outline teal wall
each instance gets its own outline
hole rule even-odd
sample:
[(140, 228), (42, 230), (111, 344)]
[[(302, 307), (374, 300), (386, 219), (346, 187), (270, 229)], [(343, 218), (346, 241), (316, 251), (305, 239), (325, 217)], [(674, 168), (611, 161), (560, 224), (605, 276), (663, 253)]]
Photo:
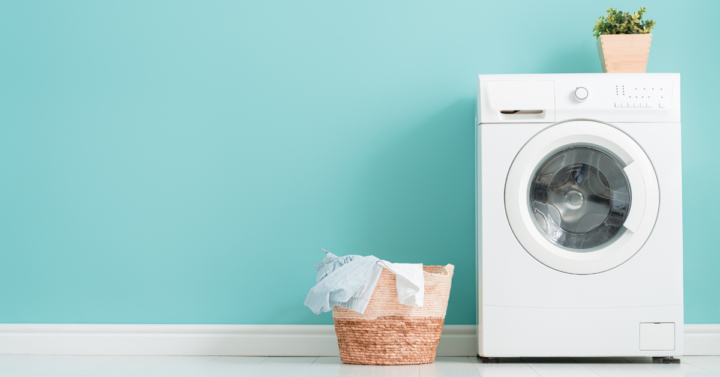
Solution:
[(457, 266), (447, 324), (469, 324), (475, 321), (473, 116), (477, 74), (512, 73), (599, 72), (600, 66), (591, 30), (595, 20), (609, 5), (632, 11), (645, 4), (657, 24), (647, 71), (682, 73), (686, 318), (688, 323), (720, 323), (720, 253), (718, 245), (720, 171), (717, 160), (720, 126), (718, 119), (720, 1), (482, 1), (390, 2), (159, 1), (7, 1), (0, 3), (0, 323), (122, 323), (331, 324), (331, 314), (315, 316), (302, 303), (316, 276), (312, 265), (322, 257), (321, 247), (339, 254), (370, 254), (395, 262), (451, 263)]

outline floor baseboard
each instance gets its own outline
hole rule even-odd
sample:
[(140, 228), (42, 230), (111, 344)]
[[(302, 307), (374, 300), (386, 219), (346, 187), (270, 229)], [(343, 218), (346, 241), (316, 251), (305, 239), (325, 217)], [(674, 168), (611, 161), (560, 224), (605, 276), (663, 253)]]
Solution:
[[(227, 355), (250, 356), (339, 356), (337, 340), (333, 325), (100, 325), (78, 324), (0, 324), (0, 354), (59, 355)], [(476, 325), (446, 325), (437, 352), (437, 356), (476, 356)], [(685, 355), (720, 355), (720, 324), (705, 325), (685, 325)]]
[(720, 355), (720, 324), (684, 324), (684, 355), (700, 355), (704, 356), (709, 355)]

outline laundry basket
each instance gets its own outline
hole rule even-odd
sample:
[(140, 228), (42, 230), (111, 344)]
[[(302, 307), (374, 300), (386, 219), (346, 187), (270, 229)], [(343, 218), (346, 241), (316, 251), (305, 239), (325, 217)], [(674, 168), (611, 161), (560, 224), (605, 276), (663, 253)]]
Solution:
[(398, 300), (395, 275), (387, 269), (383, 270), (364, 314), (359, 313), (337, 306), (332, 310), (340, 352), (341, 362), (349, 364), (378, 364), (383, 365), (426, 364), (434, 362), (436, 351), (441, 335), (446, 312), (454, 269), (453, 265), (445, 266), (424, 266), (425, 289), (423, 307), (413, 307), (400, 304)]

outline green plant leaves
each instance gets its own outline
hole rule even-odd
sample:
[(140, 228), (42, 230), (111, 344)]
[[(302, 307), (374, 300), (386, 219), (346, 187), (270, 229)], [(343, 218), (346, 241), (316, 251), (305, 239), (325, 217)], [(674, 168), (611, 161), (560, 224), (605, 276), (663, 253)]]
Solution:
[(593, 35), (598, 39), (600, 35), (615, 34), (649, 34), (652, 30), (656, 23), (652, 20), (642, 20), (643, 14), (646, 13), (646, 7), (642, 7), (636, 12), (632, 14), (625, 12), (619, 11), (613, 8), (608, 8), (606, 15), (600, 17), (593, 28)]

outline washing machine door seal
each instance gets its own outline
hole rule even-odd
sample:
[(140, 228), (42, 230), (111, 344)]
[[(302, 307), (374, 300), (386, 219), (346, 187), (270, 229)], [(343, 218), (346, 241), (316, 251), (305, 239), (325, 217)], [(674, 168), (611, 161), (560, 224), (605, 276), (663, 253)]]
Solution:
[(653, 230), (659, 210), (659, 189), (655, 171), (649, 158), (638, 144), (628, 135), (617, 128), (604, 123), (586, 120), (575, 120), (556, 124), (542, 130), (523, 146), (510, 167), (505, 186), (505, 207), (508, 221), (518, 241), (538, 261), (555, 270), (573, 274), (592, 274), (607, 271), (622, 264), (634, 256), (646, 242)]

